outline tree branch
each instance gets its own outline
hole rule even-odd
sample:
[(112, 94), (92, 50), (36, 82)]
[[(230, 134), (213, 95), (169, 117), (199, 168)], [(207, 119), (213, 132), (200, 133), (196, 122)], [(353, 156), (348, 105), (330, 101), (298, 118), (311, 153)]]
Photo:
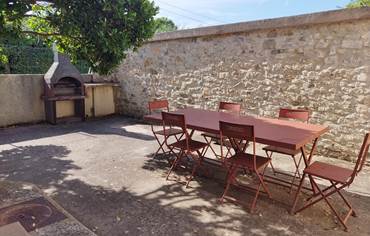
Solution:
[(22, 31), (19, 33), (26, 34), (31, 34), (40, 36), (44, 37), (53, 36), (59, 36), (63, 37), (62, 36), (71, 38), (76, 39), (82, 39), (82, 37), (76, 37), (63, 35), (60, 33), (46, 33), (33, 31), (29, 31), (25, 30), (27, 31)]
[(36, 18), (48, 21), (49, 20), (48, 17), (44, 17), (36, 15), (31, 15), (30, 14), (22, 16), (22, 18)]
[(31, 34), (41, 36), (47, 37), (48, 36), (63, 36), (59, 33), (46, 33), (40, 32), (30, 31), (24, 30), (26, 31), (22, 31), (19, 33), (27, 34)]

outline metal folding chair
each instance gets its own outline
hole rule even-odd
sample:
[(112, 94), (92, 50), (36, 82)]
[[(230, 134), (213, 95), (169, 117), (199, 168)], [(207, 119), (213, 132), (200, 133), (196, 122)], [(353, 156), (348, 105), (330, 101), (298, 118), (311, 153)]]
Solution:
[(165, 142), (167, 146), (176, 157), (167, 175), (166, 179), (167, 181), (169, 177), (174, 168), (179, 164), (184, 157), (190, 157), (193, 162), (193, 166), (191, 174), (187, 179), (186, 188), (189, 184), (193, 178), (198, 167), (202, 165), (204, 155), (204, 151), (208, 144), (191, 139), (193, 132), (189, 134), (186, 126), (185, 117), (183, 114), (175, 114), (166, 112), (162, 112), (163, 130), (165, 130), (169, 127), (180, 127), (184, 138), (182, 140), (181, 138), (173, 143), (168, 143), (168, 139), (169, 137), (166, 132), (164, 132)]
[[(370, 135), (368, 132), (365, 137), (358, 156), (354, 169), (350, 169), (337, 166), (321, 162), (315, 162), (307, 167), (303, 172), (303, 176), (297, 191), (291, 213), (294, 214), (303, 210), (317, 203), (322, 200), (326, 202), (346, 231), (348, 230), (346, 223), (350, 215), (357, 216), (351, 205), (348, 201), (340, 191), (345, 188), (351, 185), (357, 175), (362, 169), (368, 155), (370, 143)], [(304, 180), (307, 175), (309, 177), (313, 185), (313, 187), (317, 189), (316, 194), (315, 192), (309, 197), (307, 202), (301, 208), (296, 211), (295, 210), (299, 195), (303, 185)], [(347, 213), (342, 218), (333, 206), (329, 201), (329, 197), (336, 193), (337, 193), (344, 202), (349, 209)], [(330, 185), (322, 189), (318, 185), (315, 181), (315, 178), (321, 179), (329, 181)]]
[[(270, 165), (274, 174), (278, 173), (286, 175), (291, 176), (293, 177), (291, 182), (290, 191), (291, 191), (294, 183), (297, 176), (300, 178), (301, 177), (301, 173), (299, 171), (299, 167), (303, 158), (302, 153), (299, 157), (298, 162), (297, 162), (296, 158), (299, 153), (301, 153), (300, 149), (296, 150), (295, 150), (273, 146), (267, 146), (262, 149), (266, 152), (267, 157), (272, 158), (273, 153), (277, 153), (290, 156), (293, 160), (295, 165), (295, 170), (294, 175), (292, 175), (282, 172), (276, 170), (271, 161)], [(297, 120), (308, 123), (309, 119), (309, 112), (308, 110), (300, 109), (293, 109), (281, 108), (279, 111), (279, 119), (292, 119)]]
[[(219, 104), (218, 111), (221, 112), (225, 112), (233, 114), (239, 115), (241, 110), (241, 105), (237, 103), (227, 102), (220, 102)], [(216, 152), (212, 146), (212, 142), (220, 143), (220, 136), (219, 134), (209, 133), (206, 132), (201, 134), (204, 138), (208, 145), (208, 146), (205, 152), (209, 149), (210, 149), (217, 159), (222, 157)], [(225, 154), (226, 158), (230, 154), (231, 147), (228, 142), (224, 142), (225, 145), (228, 151), (226, 155)]]
[[(164, 150), (165, 144), (164, 138), (163, 138), (162, 142), (160, 137), (162, 137), (166, 134), (167, 136), (171, 136), (175, 137), (176, 140), (179, 140), (180, 137), (177, 136), (182, 134), (182, 130), (170, 127), (164, 130), (163, 130), (161, 125), (161, 129), (157, 130), (156, 131), (154, 127), (155, 125), (151, 124), (151, 129), (155, 138), (159, 145), (159, 147), (155, 153), (154, 153), (153, 157), (156, 157), (161, 150), (163, 154), (169, 153)], [(160, 112), (164, 110), (168, 112), (169, 112), (169, 104), (167, 100), (159, 100), (157, 101), (152, 101), (148, 103), (148, 106), (149, 114), (151, 114), (154, 112)]]
[[(222, 203), (228, 192), (230, 185), (234, 185), (245, 189), (245, 186), (239, 184), (236, 178), (239, 170), (249, 170), (249, 172), (256, 175), (258, 180), (258, 188), (253, 190), (257, 191), (252, 202), (250, 210), (253, 212), (258, 197), (262, 187), (271, 199), (270, 193), (264, 181), (264, 173), (266, 168), (272, 159), (256, 155), (256, 144), (255, 140), (254, 127), (249, 125), (236, 124), (220, 121), (220, 132), (221, 152), (221, 156), (223, 156), (223, 142), (225, 137), (229, 140), (232, 145), (235, 154), (225, 160), (228, 167), (227, 180), (226, 186), (221, 198), (220, 201)], [(246, 146), (239, 144), (240, 140), (244, 140), (246, 142), (252, 142), (253, 146), (253, 154), (246, 153)]]

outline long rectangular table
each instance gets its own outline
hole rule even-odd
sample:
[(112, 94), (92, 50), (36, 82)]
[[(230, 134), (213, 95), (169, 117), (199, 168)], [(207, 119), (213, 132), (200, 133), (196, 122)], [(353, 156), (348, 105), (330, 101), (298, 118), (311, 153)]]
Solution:
[[(321, 135), (328, 131), (328, 127), (320, 125), (310, 124), (288, 120), (259, 117), (237, 115), (229, 113), (189, 108), (174, 111), (173, 113), (184, 114), (188, 129), (213, 133), (219, 133), (219, 121), (223, 121), (242, 124), (253, 125), (255, 130), (255, 138), (258, 143), (297, 150), (301, 150), (306, 167), (310, 164), (318, 139)], [(151, 115), (146, 115), (143, 119), (149, 122), (158, 123), (162, 122), (161, 114), (153, 114)], [(312, 143), (311, 149), (308, 156), (306, 152), (306, 145)]]
[[(319, 137), (324, 133), (328, 131), (328, 127), (320, 125), (309, 124), (305, 123), (279, 119), (257, 117), (236, 115), (223, 112), (205, 110), (190, 108), (175, 111), (174, 113), (183, 114), (185, 115), (186, 122), (189, 129), (213, 133), (219, 133), (219, 121), (224, 121), (252, 125), (255, 127), (255, 131), (256, 141), (259, 143), (297, 150)], [(160, 123), (161, 121), (161, 114), (144, 115), (144, 120), (151, 122)]]

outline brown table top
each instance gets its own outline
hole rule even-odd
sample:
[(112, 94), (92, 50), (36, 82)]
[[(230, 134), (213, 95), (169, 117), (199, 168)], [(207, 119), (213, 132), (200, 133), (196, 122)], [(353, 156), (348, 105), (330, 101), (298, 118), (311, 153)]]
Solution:
[[(214, 133), (219, 133), (219, 120), (235, 123), (253, 125), (255, 128), (255, 132), (256, 142), (268, 145), (272, 145), (285, 148), (294, 149), (296, 150), (307, 144), (324, 133), (328, 131), (328, 127), (320, 125), (309, 124), (295, 121), (278, 119), (235, 115), (223, 112), (205, 110), (190, 108), (174, 111), (174, 113), (184, 114), (187, 125), (188, 128), (200, 131)], [(157, 123), (162, 121), (161, 114), (144, 115), (144, 120)]]

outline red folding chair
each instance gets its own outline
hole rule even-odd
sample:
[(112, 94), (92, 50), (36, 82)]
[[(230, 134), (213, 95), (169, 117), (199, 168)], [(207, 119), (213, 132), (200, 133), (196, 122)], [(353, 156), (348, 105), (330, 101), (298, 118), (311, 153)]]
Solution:
[[(254, 127), (249, 125), (236, 124), (220, 121), (220, 132), (221, 152), (221, 156), (223, 156), (223, 141), (225, 136), (229, 140), (235, 152), (235, 154), (225, 160), (228, 167), (227, 181), (225, 189), (220, 200), (221, 204), (222, 203), (228, 192), (230, 185), (233, 185), (244, 188), (244, 186), (239, 184), (236, 178), (239, 170), (249, 170), (249, 172), (256, 175), (258, 180), (258, 186), (256, 190), (256, 193), (251, 205), (251, 213), (255, 209), (256, 202), (262, 187), (271, 199), (270, 193), (264, 181), (264, 173), (266, 168), (272, 159), (256, 155), (256, 147), (255, 140)], [(246, 142), (252, 142), (253, 146), (253, 153), (251, 154), (246, 153), (246, 146), (239, 144), (240, 140), (244, 140)]]
[[(233, 114), (239, 115), (241, 110), (241, 105), (237, 103), (227, 102), (220, 102), (219, 104), (218, 111), (221, 112), (225, 112)], [(216, 152), (212, 146), (212, 141), (217, 142), (215, 143), (220, 143), (220, 135), (218, 134), (210, 133), (206, 132), (201, 134), (204, 138), (208, 145), (208, 146), (205, 152), (209, 149), (210, 149), (217, 159), (222, 157)], [(226, 146), (228, 151), (226, 155), (224, 156), (227, 157), (230, 153), (231, 147), (228, 142), (224, 142), (225, 146)]]
[(189, 134), (186, 126), (185, 117), (183, 114), (175, 114), (166, 112), (162, 112), (163, 130), (167, 130), (167, 127), (180, 127), (184, 138), (182, 140), (181, 138), (173, 143), (168, 143), (168, 139), (169, 137), (166, 132), (164, 132), (165, 138), (165, 142), (167, 146), (176, 157), (172, 164), (172, 165), (167, 175), (166, 179), (167, 181), (169, 177), (174, 168), (179, 164), (184, 157), (190, 157), (193, 162), (193, 166), (191, 174), (187, 179), (186, 188), (189, 184), (193, 178), (198, 167), (202, 165), (204, 155), (204, 151), (207, 146), (207, 143), (200, 142), (195, 140), (191, 139), (192, 134), (193, 133)]
[[(266, 155), (270, 158), (272, 158), (273, 153), (277, 153), (290, 156), (293, 160), (295, 165), (295, 170), (294, 175), (292, 175), (282, 172), (276, 170), (273, 165), (272, 162), (270, 164), (274, 174), (278, 173), (286, 175), (291, 176), (293, 177), (291, 183), (290, 190), (290, 192), (292, 188), (294, 183), (297, 176), (300, 178), (301, 177), (301, 173), (299, 171), (299, 167), (303, 158), (302, 153), (299, 157), (298, 162), (297, 162), (296, 158), (299, 153), (301, 153), (300, 149), (295, 150), (273, 146), (267, 146), (262, 149), (266, 152)], [(279, 112), (279, 119), (292, 119), (297, 120), (308, 123), (309, 117), (309, 112), (308, 110), (300, 109), (293, 109), (281, 108)]]
[[(348, 230), (346, 223), (350, 215), (355, 216), (357, 215), (348, 201), (340, 191), (345, 188), (351, 185), (357, 175), (362, 169), (368, 155), (370, 143), (370, 135), (368, 132), (365, 137), (358, 156), (354, 169), (350, 169), (337, 166), (321, 162), (315, 162), (307, 167), (303, 172), (303, 176), (297, 191), (291, 213), (294, 214), (303, 210), (317, 203), (322, 200), (326, 202), (346, 231)], [(307, 175), (313, 184), (313, 187), (317, 189), (317, 193), (313, 192), (312, 196), (308, 200), (299, 210), (295, 211), (295, 209), (298, 199), (299, 194), (302, 188), (304, 180)], [(329, 201), (329, 197), (336, 193), (337, 193), (344, 202), (349, 209), (347, 213), (342, 218)], [(326, 180), (331, 184), (329, 186), (322, 189), (320, 189), (318, 185), (315, 181), (315, 178)]]
[[(154, 126), (152, 123), (151, 128), (154, 136), (159, 145), (159, 147), (155, 153), (154, 153), (153, 157), (157, 156), (160, 151), (164, 154), (168, 153), (168, 151), (166, 152), (164, 148), (165, 144), (164, 138), (163, 138), (162, 142), (160, 137), (162, 137), (166, 134), (167, 136), (171, 136), (175, 137), (176, 140), (179, 140), (180, 137), (177, 136), (182, 134), (182, 130), (170, 127), (164, 130), (162, 128), (158, 130), (155, 130)], [(152, 101), (148, 103), (149, 114), (151, 114), (154, 112), (160, 112), (164, 110), (168, 112), (169, 112), (169, 104), (167, 100), (161, 100), (157, 101)]]

